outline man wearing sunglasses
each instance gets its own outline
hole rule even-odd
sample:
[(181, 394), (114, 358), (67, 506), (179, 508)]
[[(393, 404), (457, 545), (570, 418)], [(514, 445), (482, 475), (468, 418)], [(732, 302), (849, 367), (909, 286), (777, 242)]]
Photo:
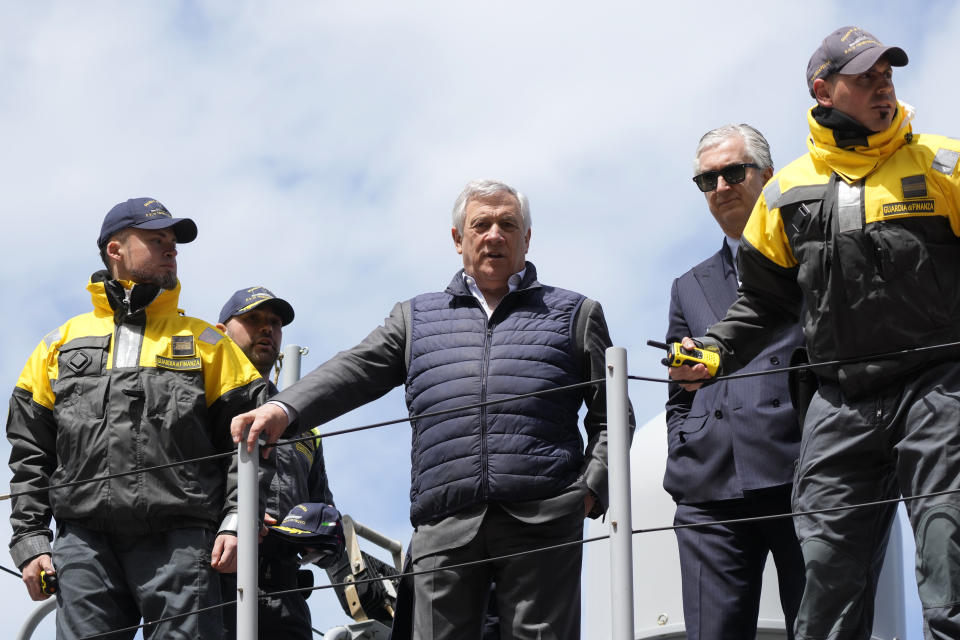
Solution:
[[(858, 27), (843, 27), (826, 36), (807, 64), (807, 87), (816, 104), (808, 111), (809, 152), (780, 171), (767, 183), (743, 233), (740, 250), (741, 295), (721, 322), (711, 327), (699, 341), (722, 354), (719, 375), (736, 371), (751, 359), (776, 328), (802, 320), (811, 362), (829, 364), (815, 368), (819, 386), (807, 409), (794, 489), (794, 511), (811, 513), (794, 518), (806, 565), (806, 584), (796, 625), (796, 638), (869, 638), (877, 579), (896, 505), (854, 506), (904, 495), (917, 546), (916, 573), (927, 638), (960, 638), (960, 511), (956, 494), (932, 495), (960, 490), (960, 367), (957, 348), (944, 347), (916, 353), (916, 348), (960, 342), (960, 140), (912, 132), (914, 109), (896, 98), (891, 70), (909, 62), (903, 49), (886, 46)], [(671, 370), (671, 376), (688, 382), (709, 376), (704, 365)]]
[[(731, 525), (715, 524), (723, 521), (789, 512), (793, 463), (799, 452), (800, 428), (790, 401), (786, 374), (711, 385), (698, 391), (685, 391), (677, 382), (670, 385), (667, 405), (668, 457), (663, 486), (677, 503), (675, 525), (701, 523), (709, 526), (676, 530), (680, 558), (686, 638), (691, 639), (756, 638), (762, 576), (768, 555), (772, 552), (778, 575), (781, 601), (790, 638), (803, 590), (804, 576), (803, 561), (791, 519), (779, 519)], [(711, 325), (721, 320), (737, 296), (738, 283), (736, 261), (741, 235), (761, 190), (773, 173), (770, 149), (760, 131), (741, 123), (711, 130), (701, 138), (694, 158), (694, 180), (724, 236), (720, 250), (672, 282), (668, 342), (676, 342), (689, 335), (702, 335)], [(747, 366), (750, 371), (786, 364), (803, 339), (798, 323), (781, 328)]]

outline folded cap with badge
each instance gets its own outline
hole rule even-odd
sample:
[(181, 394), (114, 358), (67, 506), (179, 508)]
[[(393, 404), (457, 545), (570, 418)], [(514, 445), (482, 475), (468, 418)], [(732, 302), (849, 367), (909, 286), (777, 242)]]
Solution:
[(280, 523), (268, 527), (270, 535), (275, 535), (290, 543), (324, 553), (338, 555), (343, 550), (345, 542), (340, 513), (334, 506), (322, 503), (302, 503), (293, 507)]
[(825, 78), (834, 73), (853, 75), (862, 73), (870, 69), (884, 55), (892, 66), (902, 67), (908, 65), (908, 57), (904, 50), (898, 47), (889, 47), (884, 45), (871, 34), (858, 27), (846, 26), (836, 30), (826, 37), (809, 60), (806, 74), (808, 87), (811, 96), (815, 98), (813, 83), (818, 78)]
[(345, 548), (345, 537), (340, 513), (334, 506), (322, 503), (302, 503), (293, 507), (280, 523), (268, 527), (269, 538), (262, 542), (266, 545), (271, 537), (283, 545), (290, 545), (300, 556), (300, 564), (313, 563), (323, 568), (332, 565), (341, 557)]
[(255, 286), (236, 291), (221, 309), (218, 322), (224, 324), (232, 317), (244, 314), (265, 303), (270, 303), (271, 307), (281, 319), (283, 327), (289, 324), (294, 320), (294, 310), (288, 302), (276, 296), (265, 287)]
[(119, 231), (132, 227), (143, 229), (160, 229), (172, 227), (178, 244), (189, 243), (197, 237), (197, 227), (193, 220), (186, 218), (174, 218), (166, 208), (157, 200), (150, 198), (133, 198), (116, 205), (108, 212), (103, 221), (97, 244), (102, 249), (109, 241), (110, 237)]

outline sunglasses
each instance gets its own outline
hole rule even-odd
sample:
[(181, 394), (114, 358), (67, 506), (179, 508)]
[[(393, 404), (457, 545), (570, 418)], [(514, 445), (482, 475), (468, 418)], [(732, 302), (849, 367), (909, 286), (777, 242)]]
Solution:
[(746, 169), (749, 167), (759, 169), (758, 165), (754, 163), (741, 163), (729, 165), (719, 170), (707, 171), (693, 177), (693, 180), (702, 192), (709, 192), (717, 189), (718, 177), (722, 176), (727, 184), (737, 184), (743, 182), (746, 176)]

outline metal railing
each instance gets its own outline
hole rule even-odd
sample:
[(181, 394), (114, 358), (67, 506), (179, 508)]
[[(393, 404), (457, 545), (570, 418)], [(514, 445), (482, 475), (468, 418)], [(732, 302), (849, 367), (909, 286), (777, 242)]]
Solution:
[[(629, 455), (630, 435), (627, 383), (628, 377), (626, 348), (611, 347), (606, 350), (606, 381), (609, 494), (608, 517), (611, 523), (611, 612), (613, 639), (633, 639), (633, 577)], [(257, 535), (256, 524), (259, 520), (257, 486), (259, 446), (248, 455), (244, 438), (238, 446), (240, 456), (238, 488), (239, 494), (237, 617), (238, 640), (256, 640), (257, 628)], [(295, 375), (299, 376), (299, 345), (290, 345), (284, 349), (284, 370), (295, 368)]]

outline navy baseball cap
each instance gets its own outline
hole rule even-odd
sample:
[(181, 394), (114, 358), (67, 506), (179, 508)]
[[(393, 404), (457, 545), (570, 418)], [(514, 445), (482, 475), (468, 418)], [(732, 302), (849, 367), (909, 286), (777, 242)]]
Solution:
[(112, 235), (124, 229), (132, 227), (144, 229), (160, 229), (172, 227), (178, 243), (189, 243), (197, 237), (197, 226), (190, 218), (174, 218), (169, 212), (159, 201), (149, 198), (133, 198), (114, 206), (107, 214), (103, 221), (97, 244), (102, 249), (107, 243)]
[(908, 57), (904, 50), (898, 47), (887, 47), (871, 34), (858, 27), (846, 26), (838, 29), (827, 36), (809, 60), (806, 74), (808, 87), (812, 97), (816, 97), (813, 88), (814, 81), (818, 78), (825, 78), (834, 73), (840, 73), (852, 75), (862, 73), (870, 69), (884, 55), (892, 66), (902, 67), (908, 65)]
[(310, 547), (319, 551), (339, 554), (344, 547), (345, 540), (340, 513), (334, 506), (322, 503), (302, 503), (293, 507), (280, 524), (268, 526), (270, 534), (278, 536), (284, 540), (301, 546)]
[(232, 317), (246, 313), (267, 302), (281, 318), (283, 327), (289, 324), (294, 320), (294, 310), (288, 302), (276, 296), (265, 287), (256, 286), (236, 291), (222, 308), (217, 322), (224, 324)]

